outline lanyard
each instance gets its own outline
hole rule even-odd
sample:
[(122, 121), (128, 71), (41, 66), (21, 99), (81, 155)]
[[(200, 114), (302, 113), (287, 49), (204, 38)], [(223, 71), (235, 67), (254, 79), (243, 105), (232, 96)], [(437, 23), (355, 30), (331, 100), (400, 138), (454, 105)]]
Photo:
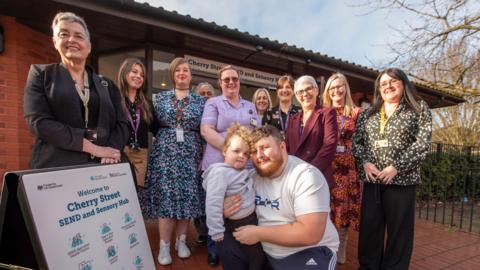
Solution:
[(340, 129), (339, 127), (338, 138), (339, 142), (340, 142), (341, 134), (342, 136), (343, 132), (345, 126), (345, 122), (346, 118), (345, 115), (342, 114), (341, 116)]
[(278, 109), (280, 113), (280, 124), (283, 131), (287, 131), (286, 130), (288, 127), (288, 122), (292, 107), (291, 105), (289, 109), (290, 110), (288, 110), (286, 119), (285, 120), (285, 124), (283, 121), (282, 112), (279, 106), (279, 109)]
[(138, 132), (140, 121), (140, 108), (137, 104), (133, 104), (135, 105), (135, 109), (136, 121), (134, 121), (130, 112), (128, 108), (127, 110), (127, 107), (125, 107), (125, 111), (127, 115), (128, 119), (129, 122), (134, 132), (134, 136), (135, 142), (136, 144), (138, 142), (137, 138), (138, 136)]
[(184, 98), (184, 105), (181, 109), (179, 106), (179, 102), (175, 95), (172, 96), (172, 101), (173, 107), (175, 111), (176, 115), (176, 120), (177, 126), (180, 126), (180, 123), (183, 117), (183, 113), (188, 106), (189, 104), (189, 97)]
[(382, 106), (380, 110), (380, 134), (383, 135), (384, 133), (384, 129), (385, 131), (386, 124), (388, 120), (386, 117), (384, 106)]
[(85, 115), (85, 128), (88, 128), (88, 122), (89, 114), (88, 105), (90, 94), (88, 77), (86, 69), (83, 74), (84, 80), (84, 86), (83, 91), (77, 83), (75, 83), (75, 87), (78, 94), (82, 101), (84, 107)]

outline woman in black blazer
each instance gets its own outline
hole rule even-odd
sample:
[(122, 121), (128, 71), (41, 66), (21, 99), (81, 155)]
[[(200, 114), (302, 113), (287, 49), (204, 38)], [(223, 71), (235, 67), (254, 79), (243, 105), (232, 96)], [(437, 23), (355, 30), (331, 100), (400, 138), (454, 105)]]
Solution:
[(24, 114), (29, 128), (36, 138), (30, 162), (30, 168), (41, 168), (83, 164), (96, 162), (107, 163), (115, 163), (121, 160), (121, 152), (128, 139), (128, 126), (123, 113), (118, 88), (109, 80), (99, 76), (90, 67), (86, 66), (86, 60), (91, 50), (90, 36), (86, 25), (83, 19), (70, 12), (60, 12), (55, 17), (52, 24), (54, 46), (61, 56), (61, 63), (42, 65), (32, 65), (26, 82), (24, 98)]
[(279, 129), (284, 135), (287, 129), (289, 118), (301, 110), (301, 108), (295, 105), (293, 105), (292, 101), (294, 93), (293, 91), (294, 85), (294, 79), (289, 75), (284, 75), (279, 78), (277, 82), (276, 88), (278, 103), (278, 105), (268, 110), (263, 116), (262, 125), (268, 124), (274, 126)]

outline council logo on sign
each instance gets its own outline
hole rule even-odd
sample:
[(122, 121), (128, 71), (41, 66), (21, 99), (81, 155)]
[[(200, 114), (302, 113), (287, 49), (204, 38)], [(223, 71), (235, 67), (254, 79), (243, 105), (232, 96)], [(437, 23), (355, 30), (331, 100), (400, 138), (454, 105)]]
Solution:
[(90, 179), (92, 181), (100, 180), (105, 179), (108, 177), (105, 175), (93, 175), (95, 176), (90, 176), (89, 180)]

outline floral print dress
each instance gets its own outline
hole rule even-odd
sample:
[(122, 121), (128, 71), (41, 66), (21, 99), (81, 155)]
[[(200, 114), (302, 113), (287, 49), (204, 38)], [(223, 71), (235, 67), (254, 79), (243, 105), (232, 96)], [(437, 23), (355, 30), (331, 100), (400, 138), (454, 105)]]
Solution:
[(336, 108), (339, 137), (338, 144), (343, 151), (337, 151), (332, 166), (336, 185), (331, 191), (331, 218), (336, 227), (351, 227), (358, 231), (359, 227), (359, 217), (361, 202), (361, 183), (358, 178), (358, 172), (355, 159), (352, 154), (352, 138), (355, 131), (356, 121), (359, 114), (359, 109), (354, 110), (350, 116), (344, 116), (344, 108)]
[[(202, 155), (202, 145), (200, 133), (200, 125), (205, 99), (190, 91), (189, 95), (180, 101), (175, 98), (174, 90), (157, 93), (154, 102), (155, 115), (161, 125), (156, 135), (149, 161), (145, 188), (141, 190), (139, 197), (144, 215), (148, 218), (164, 218), (183, 219), (196, 218), (205, 214), (201, 206), (198, 180), (200, 176), (198, 170)], [(178, 141), (176, 127), (180, 124), (184, 131), (184, 141)], [(179, 121), (179, 109), (184, 110)]]

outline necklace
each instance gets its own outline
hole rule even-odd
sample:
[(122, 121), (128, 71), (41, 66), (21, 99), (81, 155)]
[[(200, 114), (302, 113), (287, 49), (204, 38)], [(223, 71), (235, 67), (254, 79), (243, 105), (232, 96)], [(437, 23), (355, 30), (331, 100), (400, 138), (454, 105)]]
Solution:
[(85, 128), (88, 128), (88, 121), (89, 115), (88, 104), (90, 95), (89, 84), (88, 78), (87, 71), (84, 71), (83, 76), (83, 90), (80, 85), (75, 82), (75, 87), (78, 94), (83, 103), (85, 114), (84, 113), (85, 121)]

